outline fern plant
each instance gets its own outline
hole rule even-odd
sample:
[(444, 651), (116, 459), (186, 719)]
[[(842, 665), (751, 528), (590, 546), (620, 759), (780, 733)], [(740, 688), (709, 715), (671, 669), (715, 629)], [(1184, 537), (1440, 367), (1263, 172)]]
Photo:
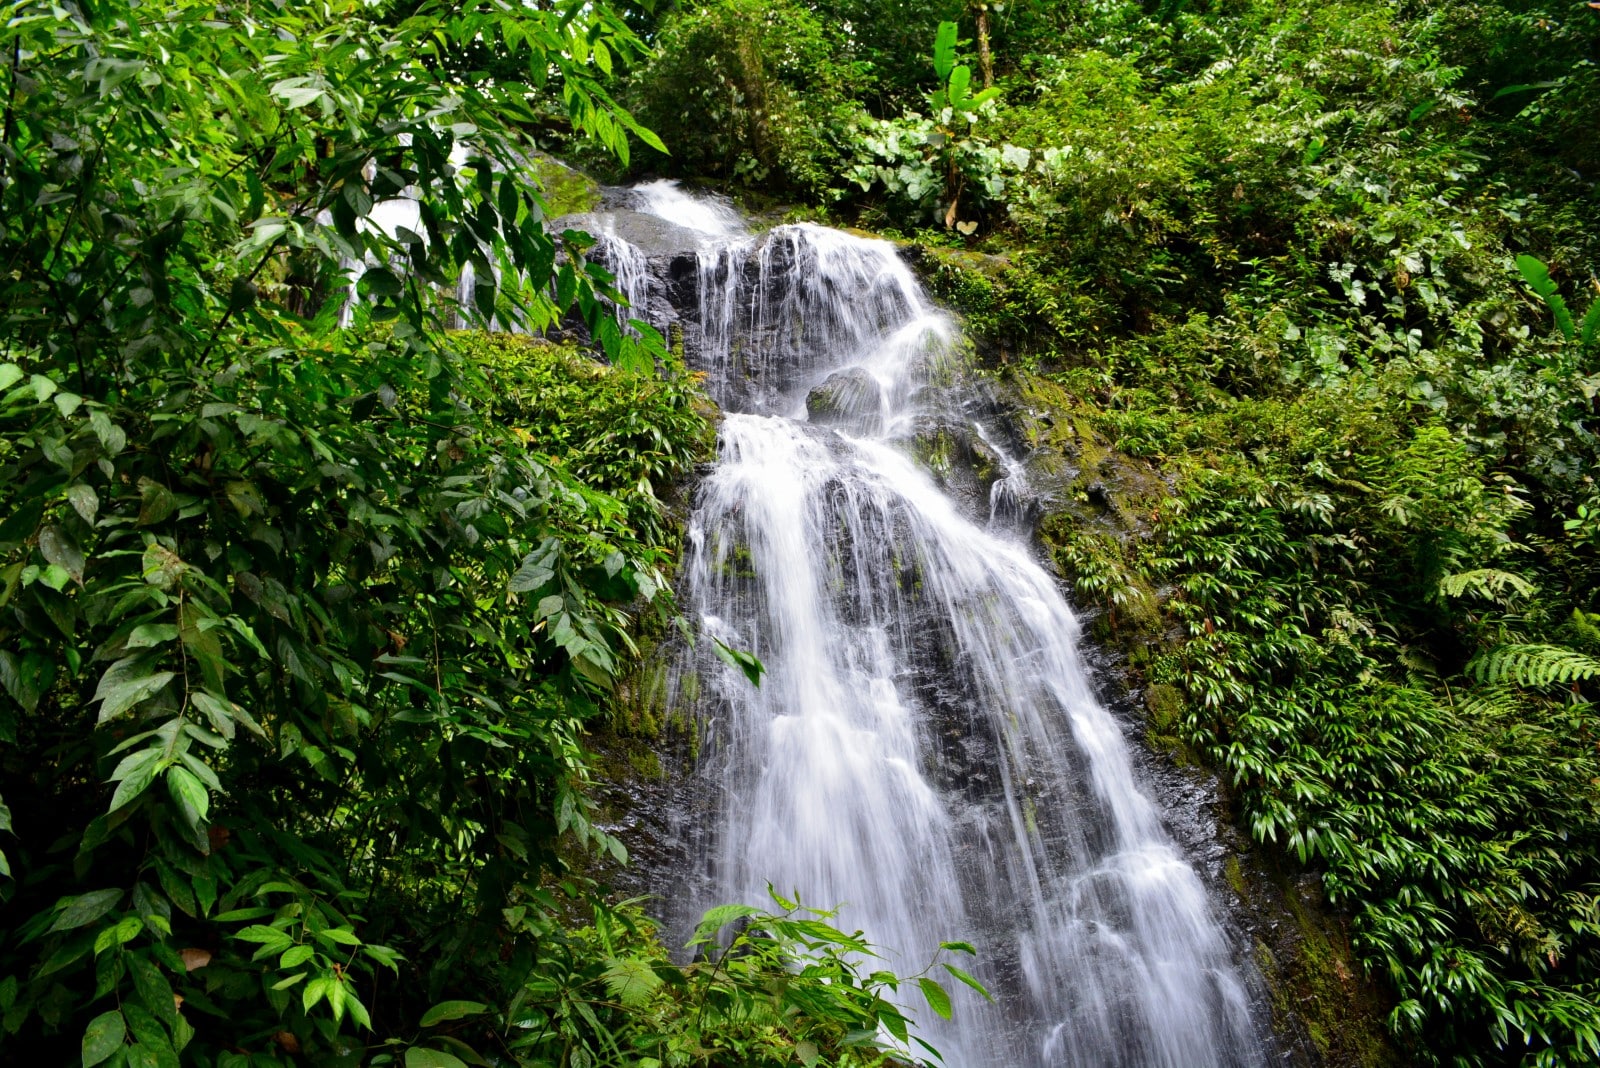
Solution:
[(1479, 682), (1490, 685), (1509, 684), (1531, 688), (1540, 688), (1600, 678), (1600, 660), (1567, 647), (1545, 644), (1505, 644), (1490, 650), (1472, 661), (1468, 668), (1469, 673)]

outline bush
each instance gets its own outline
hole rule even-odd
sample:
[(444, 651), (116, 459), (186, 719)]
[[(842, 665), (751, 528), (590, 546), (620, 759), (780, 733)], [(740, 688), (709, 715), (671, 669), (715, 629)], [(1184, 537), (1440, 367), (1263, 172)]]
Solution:
[(656, 42), (658, 53), (632, 80), (627, 100), (664, 140), (671, 155), (642, 155), (637, 168), (709, 177), (821, 197), (835, 179), (843, 159), (835, 126), (855, 110), (851, 101), (863, 73), (849, 57), (840, 27), (823, 23), (805, 6), (785, 0), (719, 0), (682, 9), (665, 19)]

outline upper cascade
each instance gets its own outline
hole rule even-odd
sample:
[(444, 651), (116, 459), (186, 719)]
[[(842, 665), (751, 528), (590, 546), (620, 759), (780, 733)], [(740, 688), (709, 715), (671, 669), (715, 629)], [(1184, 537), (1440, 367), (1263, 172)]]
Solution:
[(695, 231), (713, 239), (731, 238), (747, 233), (746, 223), (730, 203), (711, 197), (695, 197), (682, 190), (676, 182), (664, 179), (639, 184), (631, 189), (630, 198), (636, 210), (665, 219), (679, 226)]

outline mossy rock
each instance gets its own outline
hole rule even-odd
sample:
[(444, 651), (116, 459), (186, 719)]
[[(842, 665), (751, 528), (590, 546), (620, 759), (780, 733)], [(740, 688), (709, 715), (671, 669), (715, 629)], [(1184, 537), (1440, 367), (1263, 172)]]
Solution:
[(1145, 691), (1145, 702), (1155, 728), (1164, 733), (1169, 732), (1177, 725), (1184, 709), (1185, 703), (1183, 696), (1175, 686), (1167, 683), (1153, 683)]
[(601, 188), (598, 182), (584, 174), (550, 157), (536, 156), (528, 163), (545, 201), (547, 218), (557, 218), (561, 216), (595, 211), (601, 203)]
[(856, 434), (874, 434), (881, 428), (883, 401), (881, 388), (875, 378), (864, 369), (853, 367), (834, 372), (822, 383), (810, 391), (805, 402), (809, 420), (814, 424), (832, 426)]
[(976, 273), (990, 280), (997, 278), (1013, 265), (1007, 256), (982, 253), (967, 249), (951, 248), (925, 244), (919, 246), (919, 252), (940, 267), (950, 270)]
[(1255, 921), (1254, 959), (1269, 994), (1275, 1031), (1284, 1038), (1301, 1040), (1292, 1062), (1332, 1068), (1399, 1068), (1409, 1062), (1390, 1037), (1385, 1022), (1392, 1000), (1357, 962), (1349, 939), (1348, 921), (1327, 902), (1315, 873), (1289, 872), (1280, 862), (1257, 849), (1230, 856), (1223, 865), (1223, 879)]

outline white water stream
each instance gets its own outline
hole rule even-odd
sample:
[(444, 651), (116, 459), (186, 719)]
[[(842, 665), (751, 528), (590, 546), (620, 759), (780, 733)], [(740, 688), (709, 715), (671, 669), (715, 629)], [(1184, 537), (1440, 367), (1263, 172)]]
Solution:
[[(679, 669), (678, 695), (693, 700), (706, 726), (699, 770), (721, 797), (700, 870), (683, 876), (692, 909), (731, 899), (768, 905), (767, 883), (812, 905), (841, 907), (838, 924), (864, 930), (903, 972), (922, 969), (943, 939), (973, 941), (997, 1007), (958, 987), (955, 1024), (944, 1025), (919, 1001), (907, 1005), (950, 1066), (1210, 1066), (1263, 1064), (1267, 1057), (1243, 976), (1200, 879), (1177, 849), (1136, 777), (1121, 727), (1094, 696), (1078, 652), (1079, 622), (1008, 516), (1026, 482), (1010, 459), (987, 526), (966, 517), (911, 457), (908, 445), (926, 390), (958, 336), (889, 244), (803, 224), (751, 237), (725, 209), (660, 183), (635, 191), (635, 208), (698, 231), (698, 346), (690, 355), (725, 408), (718, 463), (701, 487), (691, 523), (681, 600), (705, 632), (759, 656), (767, 670), (759, 689), (699, 648)], [(805, 396), (832, 372), (863, 368), (882, 391), (878, 417), (829, 427), (806, 421)]]

